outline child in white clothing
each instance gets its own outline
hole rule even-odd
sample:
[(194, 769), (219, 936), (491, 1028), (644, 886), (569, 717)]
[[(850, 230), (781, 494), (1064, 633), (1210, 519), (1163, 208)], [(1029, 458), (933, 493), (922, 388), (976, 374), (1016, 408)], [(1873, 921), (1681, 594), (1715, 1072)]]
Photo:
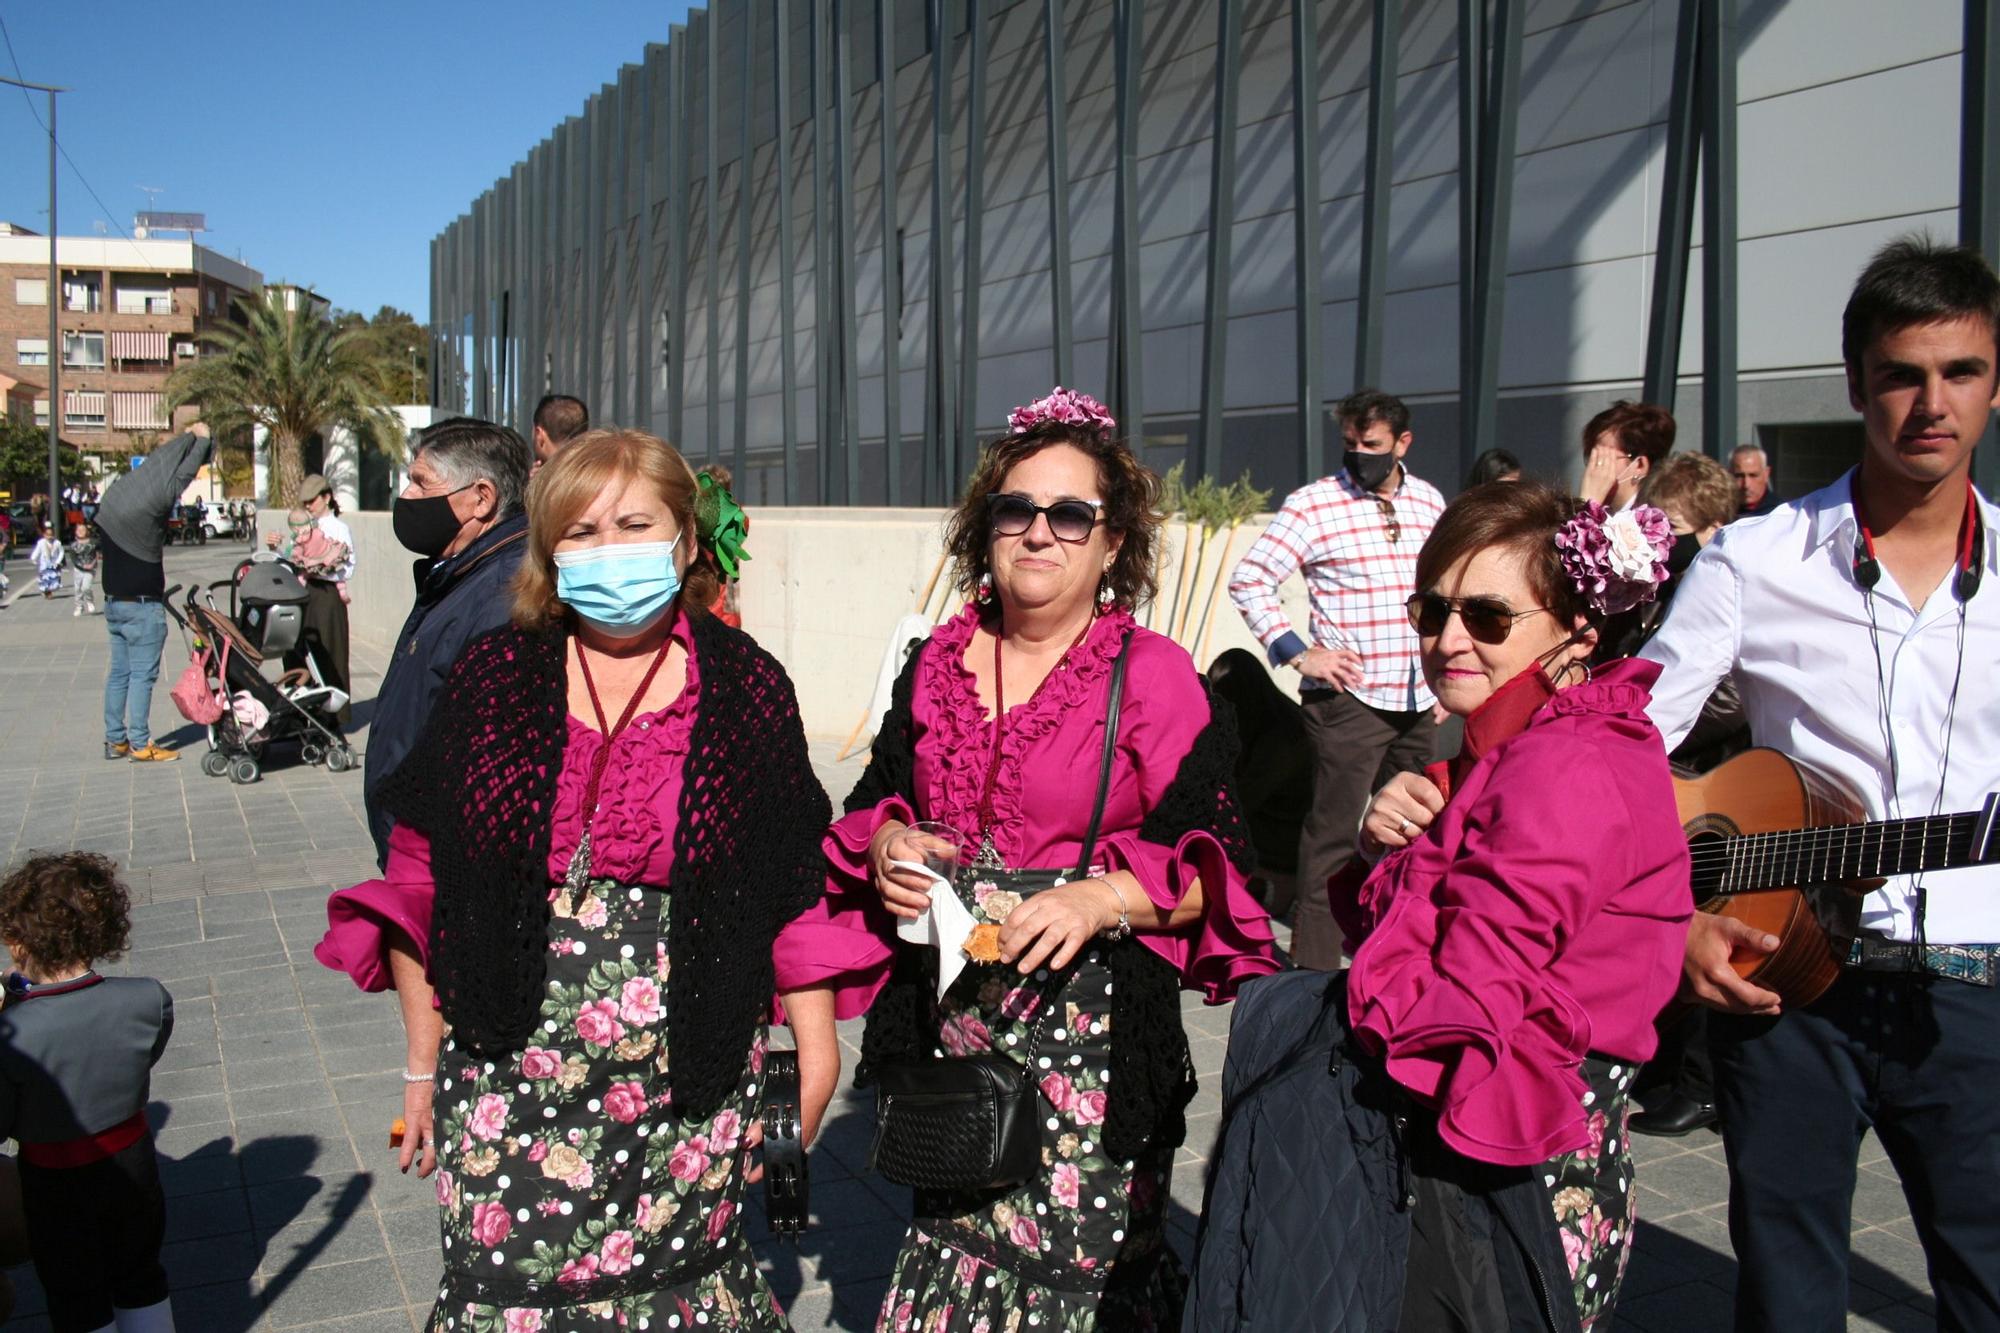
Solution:
[(75, 527), (75, 538), (67, 547), (70, 564), (73, 570), (75, 603), (73, 616), (96, 612), (93, 597), (97, 571), (101, 558), (97, 543), (93, 537), (87, 524), (79, 522)]

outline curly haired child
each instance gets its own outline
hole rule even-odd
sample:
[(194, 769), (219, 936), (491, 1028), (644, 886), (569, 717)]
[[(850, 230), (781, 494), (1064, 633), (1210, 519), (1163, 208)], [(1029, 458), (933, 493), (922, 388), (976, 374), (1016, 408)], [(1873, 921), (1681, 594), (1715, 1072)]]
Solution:
[(163, 1052), (173, 1027), (172, 998), (158, 980), (100, 976), (93, 965), (123, 954), (130, 932), (128, 892), (110, 859), (87, 852), (35, 855), (0, 882), (0, 937), (14, 963), (0, 1015), (0, 1137), (19, 1139), (21, 1188), (32, 1256), (56, 1333), (118, 1329), (120, 1333), (159, 1333), (173, 1328), (166, 1274), (160, 1261), (165, 1209), (152, 1135), (145, 1118), (151, 1070)]

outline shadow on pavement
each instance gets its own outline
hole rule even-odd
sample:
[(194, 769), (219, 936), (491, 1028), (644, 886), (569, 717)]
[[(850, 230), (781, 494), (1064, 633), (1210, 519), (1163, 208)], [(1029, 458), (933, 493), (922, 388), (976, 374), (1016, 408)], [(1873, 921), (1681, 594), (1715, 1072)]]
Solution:
[[(310, 1136), (271, 1136), (241, 1145), (225, 1132), (200, 1147), (175, 1157), (160, 1153), (160, 1173), (166, 1197), (167, 1239), (163, 1254), (171, 1285), (175, 1323), (181, 1329), (217, 1333), (248, 1333), (330, 1246), (364, 1202), (373, 1181), (367, 1173), (350, 1176), (327, 1198), (327, 1183), (311, 1174), (322, 1145)], [(45, 1301), (31, 1265), (10, 1270), (17, 1292), (14, 1328), (46, 1328)], [(275, 1240), (288, 1251), (282, 1266), (260, 1278)], [(156, 1100), (148, 1109), (156, 1131), (165, 1124), (171, 1109)]]

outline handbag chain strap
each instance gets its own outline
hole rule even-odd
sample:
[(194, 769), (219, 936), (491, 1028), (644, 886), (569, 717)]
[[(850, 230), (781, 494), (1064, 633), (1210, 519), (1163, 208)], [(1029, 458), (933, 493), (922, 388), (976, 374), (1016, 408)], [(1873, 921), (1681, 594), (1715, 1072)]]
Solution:
[[(1128, 655), (1133, 631), (1127, 628), (1111, 675), (1099, 776), (1094, 802), (1075, 875), (1078, 880), (1088, 877), (1107, 800), (1115, 754)], [(1077, 967), (1074, 959), (1069, 966), (1052, 975), (1042, 994), (1042, 1010), (1034, 1025), (1023, 1070), (1023, 1082), (1032, 1086), (1039, 1050), (1058, 996)]]

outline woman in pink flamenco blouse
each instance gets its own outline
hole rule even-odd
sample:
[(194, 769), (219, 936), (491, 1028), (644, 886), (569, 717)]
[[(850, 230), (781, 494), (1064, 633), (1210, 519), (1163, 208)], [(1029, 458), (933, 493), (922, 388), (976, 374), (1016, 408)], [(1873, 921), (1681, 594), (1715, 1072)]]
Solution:
[[(1643, 505), (1613, 516), (1535, 483), (1497, 483), (1472, 490), (1449, 506), (1419, 557), (1411, 609), (1427, 678), (1446, 709), (1466, 719), (1464, 748), (1455, 760), (1395, 780), (1372, 800), (1361, 829), (1363, 855), (1381, 858), (1357, 892), (1335, 880), (1333, 905), (1355, 951), (1346, 989), (1351, 1027), (1401, 1088), (1436, 1116), (1420, 1129), (1434, 1173), (1451, 1176), (1450, 1159), (1532, 1170), (1546, 1186), (1581, 1325), (1587, 1329), (1614, 1306), (1637, 1212), (1625, 1124), (1635, 1069), (1655, 1051), (1655, 1018), (1675, 992), (1691, 906), (1688, 860), (1661, 738), (1645, 713), (1658, 667), (1634, 659), (1586, 668), (1602, 618), (1652, 598), (1673, 540), (1663, 513)], [(1421, 1239), (1413, 1242), (1402, 1326), (1418, 1327), (1457, 1296), (1463, 1265), (1429, 1262)]]
[(781, 1330), (790, 1327), (750, 1249), (741, 1218), (762, 1102), (767, 1017), (775, 989), (783, 992), (800, 1055), (805, 1137), (813, 1135), (839, 1075), (831, 993), (774, 968), (778, 937), (824, 887), (819, 843), (831, 811), (812, 772), (791, 685), (774, 659), (706, 611), (717, 585), (717, 524), (697, 515), (695, 476), (675, 450), (641, 432), (598, 431), (573, 442), (539, 474), (529, 500), (529, 550), (517, 581), (514, 623), (473, 642), (454, 670), (420, 744), (382, 787), (396, 821), (384, 877), (334, 895), (317, 957), (367, 990), (396, 989), (408, 1040), (401, 1167), (436, 1173), (445, 1265), (431, 1328), (576, 1333), (610, 1327)]
[[(1034, 1060), (1044, 1117), (1042, 1170), (1015, 1188), (954, 1193), (920, 1191), (877, 1327), (945, 1333), (1024, 1326), (1060, 1330), (1178, 1328), (1185, 1278), (1163, 1235), (1171, 1167), (1195, 1084), (1177, 998), (1185, 986), (1220, 1004), (1245, 980), (1276, 970), (1267, 919), (1243, 886), (1250, 853), (1229, 785), (1236, 743), (1184, 650), (1135, 624), (1131, 608), (1152, 592), (1158, 487), (1087, 396), (1061, 391), (1014, 414), (1014, 431), (990, 448), (950, 525), (946, 543), (973, 602), (912, 651), (864, 776), (824, 844), (831, 871), (825, 901), (797, 924), (785, 947), (810, 946), (822, 961), (818, 980), (837, 988), (843, 1010), (870, 1005), (858, 1084), (886, 1061), (991, 1050), (1026, 1061), (1036, 1019), (1053, 1000), (1062, 1022)], [(919, 820), (944, 822), (963, 835), (964, 855), (985, 852), (955, 886), (975, 920), (999, 925), (999, 962), (971, 962), (939, 999), (937, 947), (899, 943), (894, 926), (928, 905), (928, 881), (890, 863), (921, 857), (923, 840), (905, 827)], [(1108, 795), (1090, 877), (1023, 896), (980, 879), (981, 861), (1011, 869), (1072, 867), (1080, 854), (1098, 783), (1111, 676), (1122, 650), (1126, 672)]]

